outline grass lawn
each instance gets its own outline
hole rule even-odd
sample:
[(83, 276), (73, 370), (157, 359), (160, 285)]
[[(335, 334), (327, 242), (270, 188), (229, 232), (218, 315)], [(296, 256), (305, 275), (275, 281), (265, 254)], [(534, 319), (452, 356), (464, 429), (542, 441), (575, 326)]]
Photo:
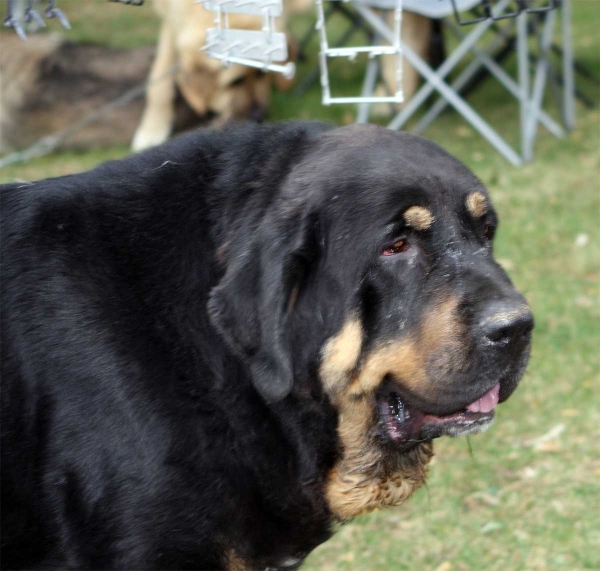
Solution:
[[(438, 440), (428, 485), (403, 506), (356, 519), (308, 558), (305, 570), (555, 570), (600, 569), (600, 312), (599, 307), (600, 261), (600, 89), (592, 84), (580, 84), (595, 103), (594, 110), (577, 105), (577, 129), (561, 142), (540, 129), (534, 162), (520, 169), (513, 168), (455, 113), (449, 111), (425, 133), (467, 163), (489, 187), (502, 221), (496, 244), (496, 254), (531, 303), (537, 322), (531, 362), (520, 389), (499, 411), (497, 423), (486, 433), (469, 439), (454, 439)], [(128, 46), (152, 41), (158, 27), (148, 5), (139, 8), (111, 5), (101, 0), (64, 0), (59, 3), (73, 22), (72, 38)], [(55, 176), (90, 168), (98, 162), (128, 154), (124, 147), (80, 153), (61, 153), (0, 171), (1, 182)], [(598, 74), (600, 70), (600, 0), (573, 0), (575, 56)], [(352, 120), (352, 106), (320, 107), (320, 88), (316, 84), (300, 101), (289, 94), (276, 94), (271, 114), (273, 121), (296, 117), (328, 120), (339, 124)], [(513, 143), (518, 139), (518, 109), (512, 97), (490, 80), (471, 98), (475, 107)], [(348, 85), (358, 94), (361, 67), (349, 65), (339, 71)], [(308, 26), (311, 18), (299, 17), (291, 28), (298, 34)], [(315, 63), (300, 67), (300, 77)]]

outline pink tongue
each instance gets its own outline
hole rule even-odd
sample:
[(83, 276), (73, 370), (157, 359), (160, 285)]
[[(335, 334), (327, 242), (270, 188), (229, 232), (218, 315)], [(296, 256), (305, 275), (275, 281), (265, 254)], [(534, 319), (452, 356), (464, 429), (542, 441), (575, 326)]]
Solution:
[(495, 407), (499, 399), (499, 395), (500, 385), (499, 383), (484, 395), (477, 400), (466, 407), (467, 411), (478, 413), (486, 413), (492, 411)]

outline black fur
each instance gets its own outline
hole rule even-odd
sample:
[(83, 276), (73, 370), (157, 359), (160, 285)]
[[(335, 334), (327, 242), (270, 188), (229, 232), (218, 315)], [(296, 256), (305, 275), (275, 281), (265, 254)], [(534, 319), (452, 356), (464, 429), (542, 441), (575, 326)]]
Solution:
[[(388, 212), (424, 199), (417, 181), (466, 189), (476, 179), (456, 161), (423, 139), (387, 133), (365, 150), (361, 165), (334, 153), (323, 155), (322, 136), (330, 127), (318, 124), (291, 123), (277, 126), (250, 126), (188, 135), (156, 149), (80, 174), (28, 184), (5, 185), (2, 190), (2, 563), (5, 568), (118, 569), (223, 569), (231, 549), (253, 568), (280, 567), (292, 557), (299, 560), (331, 535), (332, 516), (323, 496), (324, 479), (340, 453), (336, 435), (337, 417), (318, 380), (317, 370), (323, 344), (339, 328), (351, 308), (361, 305), (366, 328), (375, 331), (383, 290), (364, 285), (366, 259), (376, 255), (383, 236), (372, 234), (377, 215), (355, 197), (365, 197)], [(392, 163), (382, 149), (390, 136), (402, 141), (406, 177), (389, 182), (402, 196), (394, 205), (378, 182)], [(351, 211), (356, 234), (334, 232), (334, 214)], [(424, 175), (414, 175), (422, 158)], [(451, 204), (451, 192), (439, 199)], [(368, 244), (366, 231), (377, 238)]]

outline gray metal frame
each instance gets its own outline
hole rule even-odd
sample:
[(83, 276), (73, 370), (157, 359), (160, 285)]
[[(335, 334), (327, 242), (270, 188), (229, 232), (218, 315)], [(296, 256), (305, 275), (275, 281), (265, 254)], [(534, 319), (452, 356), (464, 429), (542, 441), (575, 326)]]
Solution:
[[(547, 80), (549, 65), (548, 59), (557, 11), (548, 11), (545, 15), (542, 33), (539, 39), (540, 50), (532, 85), (529, 68), (529, 37), (527, 27), (528, 14), (522, 13), (516, 18), (517, 36), (518, 82), (511, 78), (488, 54), (504, 42), (501, 36), (485, 52), (474, 45), (495, 22), (488, 20), (474, 25), (466, 36), (456, 25), (448, 20), (448, 26), (462, 41), (438, 69), (434, 70), (406, 44), (401, 45), (404, 56), (416, 69), (426, 82), (387, 126), (393, 130), (400, 129), (413, 115), (425, 100), (436, 90), (441, 97), (418, 122), (413, 131), (421, 134), (449, 104), (453, 107), (513, 165), (518, 166), (533, 159), (533, 149), (539, 122), (559, 139), (565, 135), (563, 128), (542, 109), (543, 96)], [(457, 93), (481, 67), (485, 67), (509, 92), (519, 100), (520, 110), (521, 148), (519, 153), (510, 145)], [(575, 121), (573, 67), (570, 31), (570, 0), (562, 0), (563, 72), (565, 82), (562, 115), (567, 130), (573, 128)], [(380, 15), (371, 8), (357, 1), (354, 6), (373, 30), (384, 39), (391, 40), (391, 31)], [(477, 58), (449, 85), (444, 79), (469, 51)], [(366, 94), (375, 87), (377, 69), (375, 65), (368, 67), (363, 86), (363, 93)], [(369, 105), (361, 105), (358, 111), (357, 122), (368, 122)], [(506, 9), (511, 0), (501, 0), (492, 9), (493, 15), (498, 15)]]

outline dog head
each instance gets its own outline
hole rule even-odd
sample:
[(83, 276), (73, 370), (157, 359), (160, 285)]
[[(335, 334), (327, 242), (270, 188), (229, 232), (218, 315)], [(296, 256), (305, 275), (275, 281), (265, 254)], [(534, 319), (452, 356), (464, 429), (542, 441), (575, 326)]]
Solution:
[(492, 423), (495, 405), (507, 399), (516, 387), (528, 360), (533, 319), (525, 300), (493, 258), (493, 240), (498, 221), (485, 187), (467, 168), (436, 145), (424, 139), (371, 126), (354, 126), (320, 133), (274, 191), (264, 215), (244, 222), (251, 232), (241, 237), (243, 243), (230, 245), (226, 275), (213, 292), (210, 304), (214, 323), (234, 347), (249, 360), (255, 386), (269, 402), (284, 398), (288, 393), (315, 383), (338, 413), (339, 460), (329, 474), (325, 492), (330, 508), (340, 520), (380, 506), (397, 504), (407, 498), (424, 480), (433, 437), (480, 432)]
[(219, 61), (207, 57), (204, 52), (194, 53), (194, 65), (188, 67), (185, 72), (179, 73), (177, 77), (178, 86), (187, 104), (200, 116), (213, 115), (216, 121), (223, 123), (232, 120), (252, 119), (259, 122), (264, 118), (269, 105), (271, 84), (272, 78), (260, 70), (235, 64), (223, 69)]

